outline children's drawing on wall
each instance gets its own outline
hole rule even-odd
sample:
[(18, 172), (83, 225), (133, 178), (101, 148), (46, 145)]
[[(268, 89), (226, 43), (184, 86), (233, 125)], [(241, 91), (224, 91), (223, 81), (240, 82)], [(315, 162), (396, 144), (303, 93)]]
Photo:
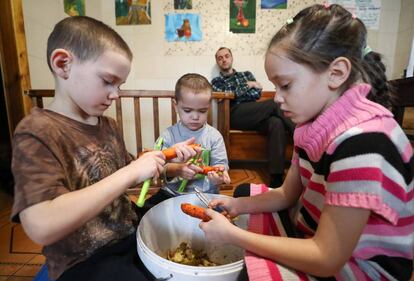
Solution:
[(70, 16), (84, 16), (85, 14), (85, 4), (84, 0), (64, 0), (64, 12)]
[(256, 0), (230, 0), (230, 31), (236, 33), (255, 33), (256, 13)]
[(287, 0), (261, 0), (261, 9), (287, 9)]
[(192, 9), (192, 0), (174, 0), (174, 9)]
[(168, 42), (179, 41), (201, 41), (202, 37), (201, 27), (200, 22), (200, 16), (197, 14), (190, 14), (165, 14), (165, 38)]
[(116, 22), (117, 25), (138, 25), (151, 24), (151, 0), (115, 0), (115, 4)]

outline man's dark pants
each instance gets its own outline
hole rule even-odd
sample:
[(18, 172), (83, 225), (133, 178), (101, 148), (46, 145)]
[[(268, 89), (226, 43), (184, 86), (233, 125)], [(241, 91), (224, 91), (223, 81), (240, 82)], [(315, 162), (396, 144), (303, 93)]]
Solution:
[(293, 122), (284, 116), (280, 108), (272, 99), (258, 102), (246, 102), (231, 106), (230, 121), (230, 125), (231, 129), (242, 130), (254, 130), (260, 133), (267, 135), (268, 139), (268, 145), (267, 149), (268, 153), (269, 169), (269, 174), (283, 174), (285, 161), (285, 150), (287, 141), (286, 132), (287, 130), (291, 136), (295, 126)]

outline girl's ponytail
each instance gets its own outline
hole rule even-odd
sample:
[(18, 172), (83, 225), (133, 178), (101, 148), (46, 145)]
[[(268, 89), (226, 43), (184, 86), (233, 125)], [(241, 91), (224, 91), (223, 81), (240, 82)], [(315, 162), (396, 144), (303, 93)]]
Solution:
[(381, 56), (378, 52), (370, 51), (363, 56), (361, 63), (361, 67), (362, 77), (364, 81), (370, 84), (373, 87), (367, 97), (367, 98), (373, 101), (382, 105), (387, 108), (391, 107), (394, 99), (393, 96), (393, 90), (390, 84), (387, 80), (386, 73), (386, 68), (381, 59)]

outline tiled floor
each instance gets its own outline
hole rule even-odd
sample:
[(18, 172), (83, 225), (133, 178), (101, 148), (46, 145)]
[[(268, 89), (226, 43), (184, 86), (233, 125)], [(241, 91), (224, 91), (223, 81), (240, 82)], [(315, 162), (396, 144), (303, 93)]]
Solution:
[[(32, 280), (41, 267), (45, 260), (43, 255), (41, 255), (41, 246), (34, 243), (26, 236), (20, 224), (10, 223), (10, 216), (13, 197), (0, 190), (0, 281), (27, 281)], [(233, 187), (243, 182), (247, 182), (260, 183), (268, 181), (266, 173), (261, 169), (255, 170), (237, 169), (233, 169), (229, 171), (232, 179), (232, 184), (223, 188), (221, 194), (232, 195)]]
[(3, 192), (0, 192), (0, 270), (0, 281), (6, 280), (23, 281), (32, 280), (44, 262), (44, 257), (40, 254), (41, 248), (40, 246), (33, 243), (25, 235), (21, 225), (12, 223), (10, 221), (10, 216), (12, 200), (11, 196)]

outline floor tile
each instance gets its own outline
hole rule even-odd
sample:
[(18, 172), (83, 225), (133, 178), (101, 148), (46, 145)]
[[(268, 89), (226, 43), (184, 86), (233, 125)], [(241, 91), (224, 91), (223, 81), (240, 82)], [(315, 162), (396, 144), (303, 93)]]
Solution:
[[(36, 255), (35, 253), (25, 252), (20, 252), (14, 251), (12, 246), (13, 242), (12, 235), (12, 224), (10, 223), (0, 229), (0, 263), (18, 263), (24, 265)], [(28, 245), (28, 243), (23, 243), (23, 239), (18, 239), (18, 242), (22, 242), (23, 244)], [(30, 247), (27, 251), (32, 251), (34, 247)], [(22, 249), (21, 247), (17, 247), (18, 249)]]
[(41, 253), (42, 246), (33, 242), (33, 241), (29, 239), (25, 233), (21, 224), (13, 224), (12, 227), (13, 240), (12, 243), (12, 250), (11, 248), (12, 253), (32, 253), (37, 254)]
[(8, 263), (10, 264), (1, 263), (0, 266), (0, 275), (12, 275), (16, 273), (17, 271), (23, 267), (23, 264), (18, 264)]
[(7, 281), (32, 281), (33, 279), (33, 277), (29, 277), (17, 276), (11, 276), (11, 278), (10, 276), (8, 280), (7, 278)]
[(41, 265), (45, 263), (45, 257), (42, 255), (35, 255), (37, 256), (33, 257), (34, 258), (30, 260), (27, 264), (39, 264)]
[(26, 264), (15, 273), (13, 274), (16, 276), (34, 277), (39, 271), (42, 266), (43, 265), (36, 265)]

